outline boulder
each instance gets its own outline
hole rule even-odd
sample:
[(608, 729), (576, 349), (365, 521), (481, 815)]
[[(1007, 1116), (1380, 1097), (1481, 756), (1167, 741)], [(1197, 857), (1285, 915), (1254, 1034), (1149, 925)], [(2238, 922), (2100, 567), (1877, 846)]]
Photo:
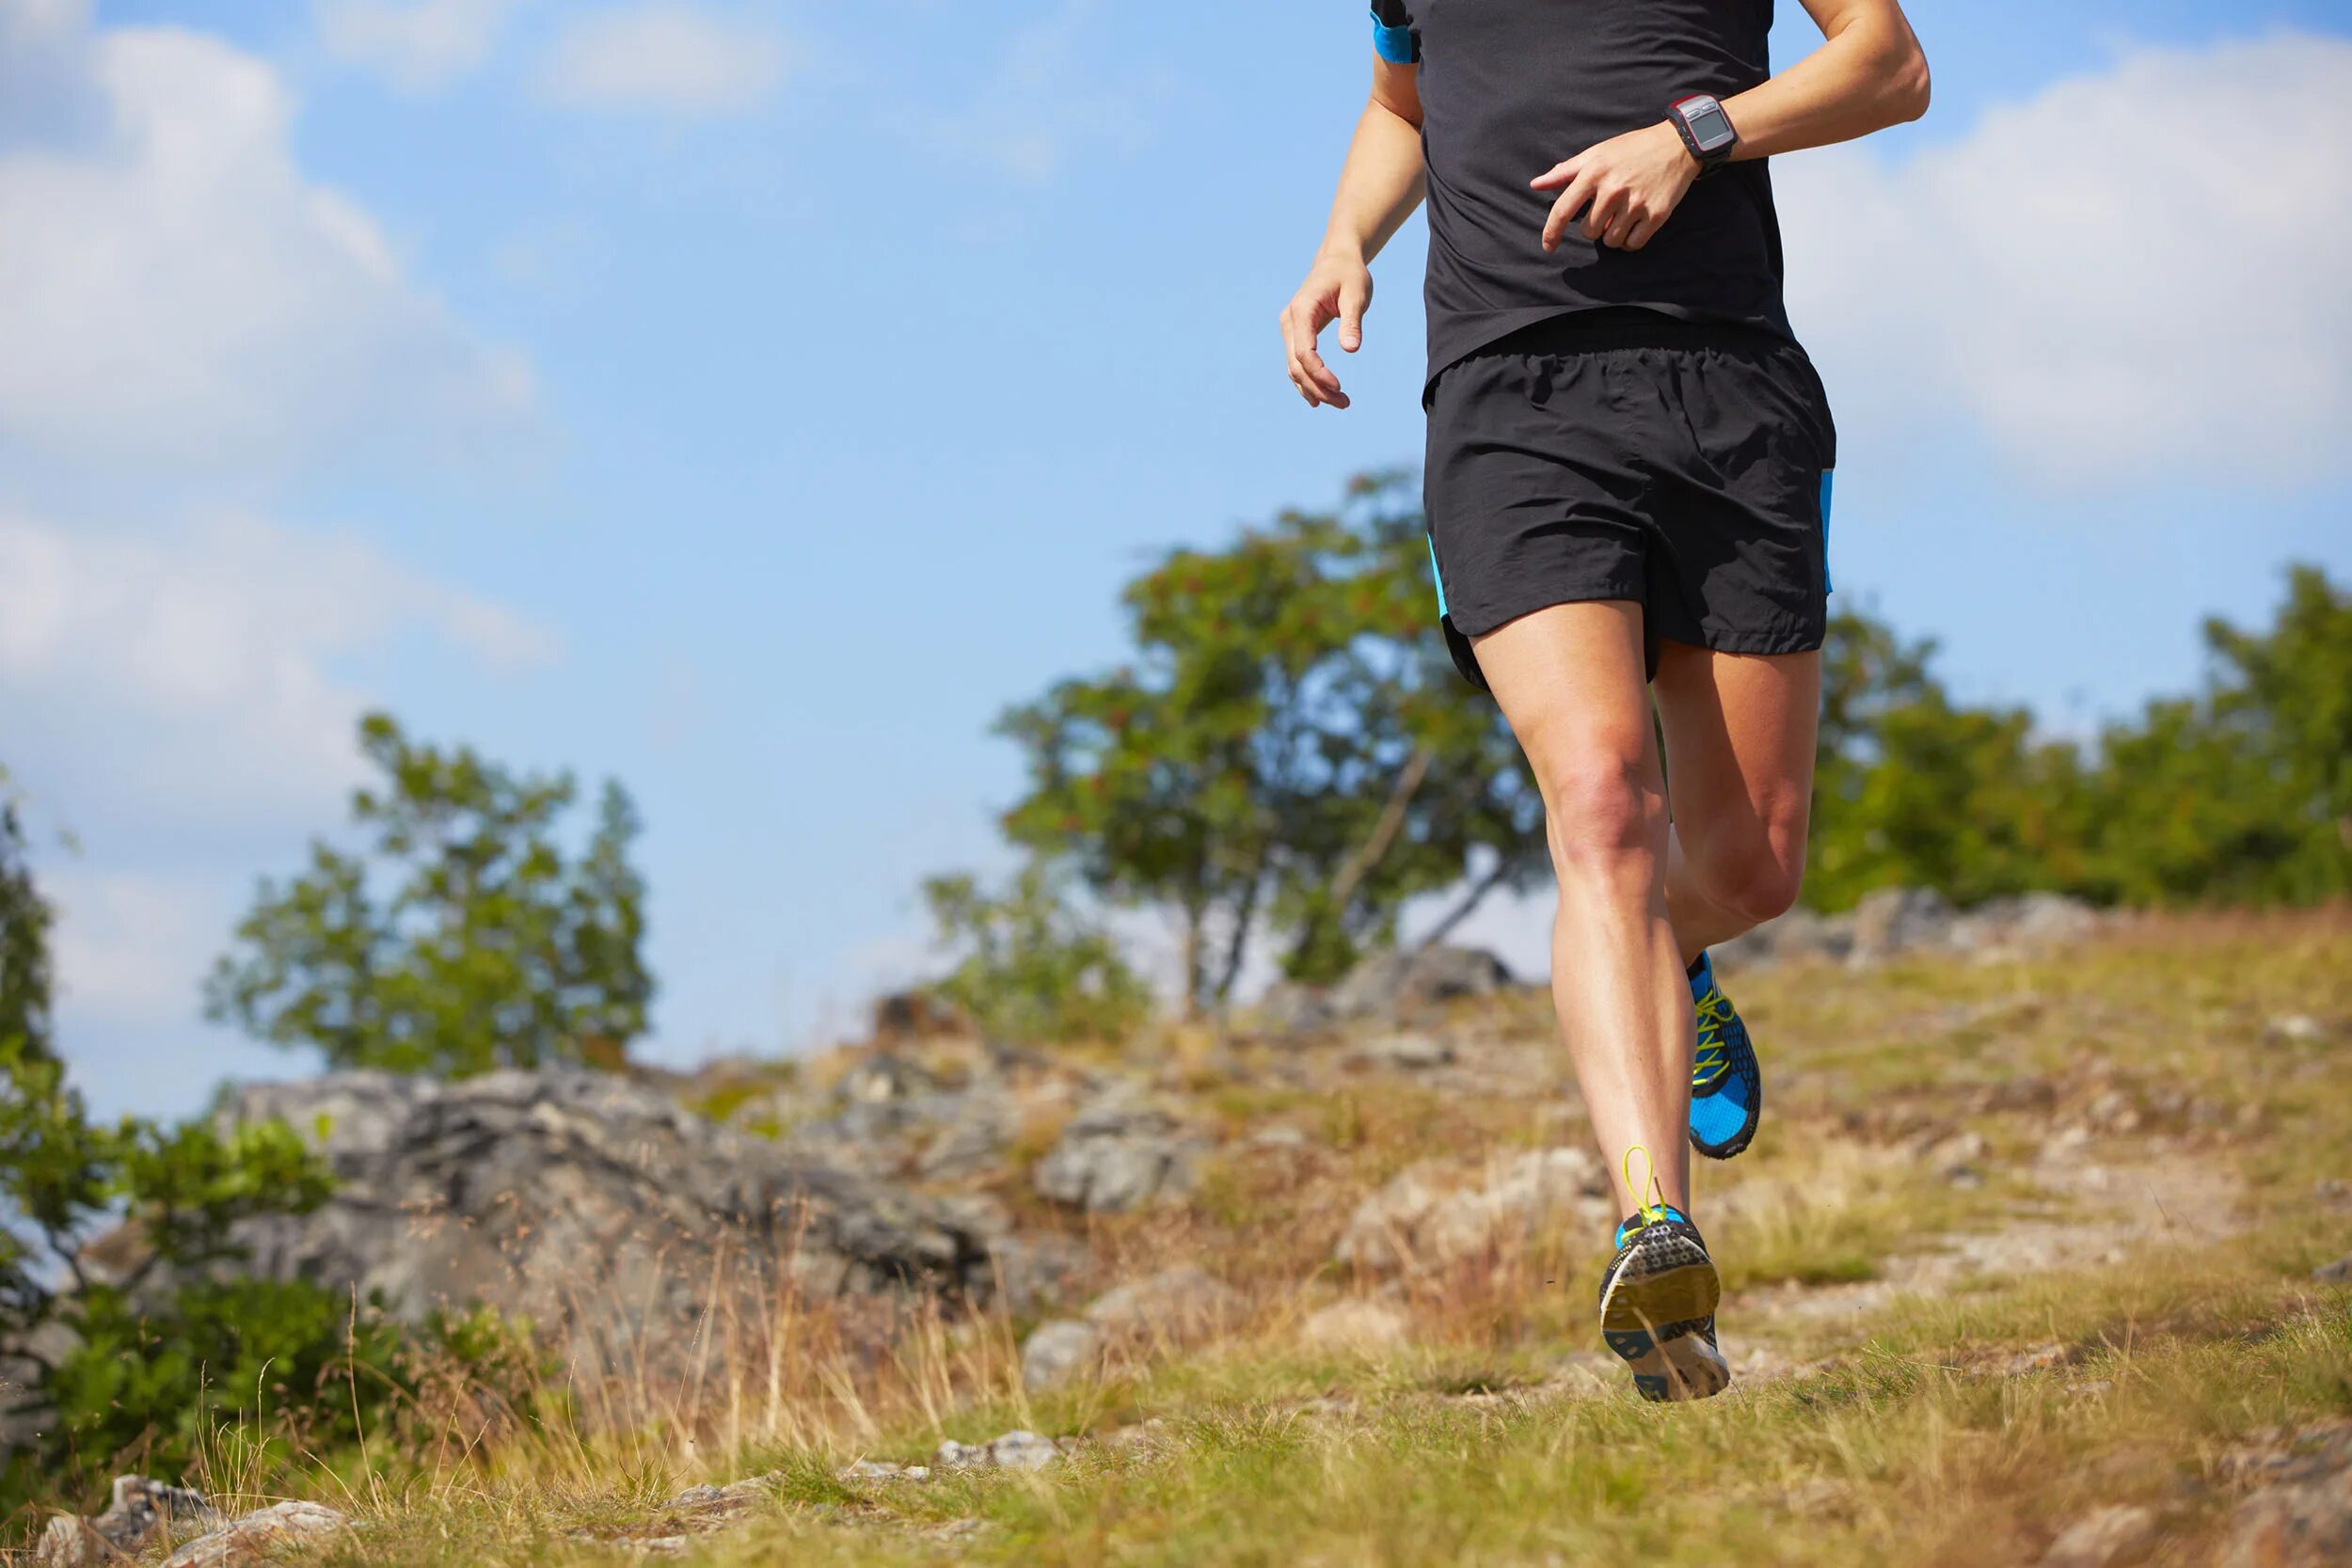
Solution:
[(1511, 1244), (1522, 1244), (1558, 1227), (1571, 1216), (1581, 1220), (1606, 1214), (1608, 1187), (1598, 1158), (1579, 1148), (1559, 1148), (1491, 1159), (1468, 1185), (1454, 1187), (1454, 1168), (1442, 1162), (1426, 1162), (1407, 1169), (1359, 1204), (1335, 1248), (1335, 1261), (1378, 1274), (1424, 1272)]
[(2155, 1514), (2146, 1507), (2132, 1505), (2110, 1505), (2094, 1509), (2073, 1523), (2056, 1538), (2042, 1560), (2042, 1568), (2115, 1568), (2119, 1564), (2137, 1560), (2155, 1541), (2157, 1533)]
[(316, 1148), (339, 1179), (336, 1192), (316, 1212), (248, 1220), (235, 1231), (257, 1275), (311, 1280), (382, 1297), (394, 1315), (415, 1321), (437, 1307), (484, 1303), (628, 1366), (666, 1345), (691, 1345), (705, 1308), (727, 1305), (757, 1323), (787, 1287), (804, 1299), (885, 1299), (923, 1293), (957, 1301), (991, 1298), (999, 1268), (991, 1238), (966, 1214), (774, 1144), (712, 1124), (628, 1078), (570, 1069), (501, 1071), (452, 1084), (359, 1071), (233, 1091), (221, 1113), (227, 1120), (283, 1118)]
[(1125, 1212), (1190, 1190), (1196, 1179), (1197, 1141), (1183, 1134), (1173, 1117), (1117, 1091), (1102, 1098), (1073, 1119), (1031, 1173), (1034, 1191), (1049, 1200), (1090, 1212)]
[(1490, 995), (1513, 985), (1513, 976), (1498, 957), (1483, 949), (1442, 945), (1419, 951), (1391, 951), (1368, 957), (1331, 990), (1327, 1002), (1333, 1016), (1343, 1020), (1375, 1018), (1401, 1024), (1426, 1008), (1456, 999)]
[(1073, 1320), (1053, 1320), (1040, 1325), (1023, 1345), (1022, 1361), (1024, 1386), (1034, 1393), (1060, 1386), (1086, 1372), (1099, 1356), (1104, 1339), (1103, 1331), (1091, 1323)]
[(1200, 1338), (1221, 1329), (1238, 1314), (1241, 1304), (1239, 1293), (1196, 1266), (1184, 1265), (1158, 1273), (1106, 1292), (1087, 1309), (1086, 1320), (1104, 1335), (1175, 1342)]
[(109, 1504), (103, 1513), (90, 1519), (63, 1514), (51, 1519), (35, 1547), (32, 1560), (41, 1568), (90, 1568), (137, 1557), (169, 1527), (200, 1528), (217, 1523), (218, 1515), (203, 1494), (138, 1475), (123, 1475), (113, 1481)]
[(185, 1544), (167, 1559), (162, 1568), (214, 1568), (257, 1560), (296, 1541), (330, 1536), (350, 1529), (351, 1520), (339, 1511), (313, 1502), (286, 1501), (239, 1517)]

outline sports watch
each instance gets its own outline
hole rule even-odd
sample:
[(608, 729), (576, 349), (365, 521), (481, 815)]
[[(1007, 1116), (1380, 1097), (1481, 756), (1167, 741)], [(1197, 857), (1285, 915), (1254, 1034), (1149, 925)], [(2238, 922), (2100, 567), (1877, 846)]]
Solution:
[(1705, 171), (1727, 162), (1740, 138), (1723, 104), (1711, 94), (1698, 93), (1677, 100), (1668, 108), (1668, 119), (1677, 131), (1689, 151)]

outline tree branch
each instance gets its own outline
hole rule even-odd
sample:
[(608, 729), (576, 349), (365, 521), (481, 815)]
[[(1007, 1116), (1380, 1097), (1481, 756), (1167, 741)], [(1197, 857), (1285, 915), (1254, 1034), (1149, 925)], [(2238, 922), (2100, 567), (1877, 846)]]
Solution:
[(1404, 824), (1410, 800), (1427, 776), (1436, 753), (1426, 746), (1416, 747), (1397, 778), (1370, 835), (1341, 868), (1332, 881), (1328, 897), (1335, 920), (1343, 922), (1345, 910), (1356, 889), (1393, 844)]
[(1513, 868), (1509, 856), (1499, 856), (1496, 865), (1471, 888), (1464, 897), (1414, 948), (1416, 954), (1429, 951), (1439, 943), (1475, 910), (1485, 897), (1509, 879)]

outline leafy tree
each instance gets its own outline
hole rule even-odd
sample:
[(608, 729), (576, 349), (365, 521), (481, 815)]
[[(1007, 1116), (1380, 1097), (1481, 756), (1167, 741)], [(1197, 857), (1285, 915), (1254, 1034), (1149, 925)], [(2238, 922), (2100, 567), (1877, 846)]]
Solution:
[(207, 1012), (279, 1046), (317, 1046), (331, 1064), (458, 1075), (571, 1059), (615, 1064), (644, 1029), (655, 985), (642, 959), (644, 884), (627, 856), (639, 824), (626, 793), (608, 782), (584, 854), (568, 854), (558, 834), (578, 796), (571, 775), (516, 774), (463, 747), (451, 751), (410, 741), (389, 717), (376, 713), (360, 724), (360, 747), (382, 779), (352, 797), (352, 823), (373, 836), (372, 859), (313, 841), (310, 869), (283, 887), (263, 881), (255, 907), (235, 931), (240, 949), (220, 959), (207, 986)]
[[(111, 1127), (91, 1120), (50, 1039), (52, 911), (31, 875), (19, 812), (0, 802), (0, 1346), (32, 1369), (31, 1402), (51, 1412), (41, 1440), (0, 1466), (0, 1507), (53, 1485), (84, 1495), (135, 1450), (157, 1469), (183, 1468), (220, 1418), (255, 1394), (263, 1364), (289, 1395), (314, 1399), (331, 1366), (349, 1371), (373, 1351), (347, 1334), (353, 1305), (308, 1284), (212, 1283), (209, 1273), (240, 1258), (232, 1228), (248, 1216), (311, 1209), (328, 1193), (327, 1176), (283, 1124), (246, 1125), (223, 1132), (199, 1122), (168, 1129), (127, 1117)], [(102, 1269), (87, 1248), (93, 1236), (113, 1228), (117, 1258)], [(334, 1407), (354, 1408), (347, 1389)]]
[(1957, 704), (1932, 673), (1933, 641), (1907, 641), (1883, 624), (1856, 612), (1834, 617), (1823, 657), (1823, 703), (1806, 897), (1817, 908), (1842, 909), (1876, 886), (1932, 886), (1962, 904), (2034, 889), (2076, 885), (2083, 870), (2081, 765), (2074, 747), (2037, 739), (2029, 712)]
[(1002, 895), (988, 894), (970, 875), (943, 876), (927, 880), (924, 890), (941, 942), (962, 952), (957, 967), (931, 989), (961, 1007), (993, 1038), (1057, 1042), (1117, 1038), (1143, 1021), (1151, 1006), (1151, 990), (1126, 962), (1111, 934), (1075, 912), (1052, 871), (1043, 863), (1031, 862)]
[(1491, 705), (1466, 703), (1432, 628), (1428, 567), (1421, 522), (1397, 475), (1359, 480), (1338, 514), (1287, 513), (1219, 551), (1174, 549), (1123, 591), (1136, 657), (1104, 676), (1066, 680), (998, 721), (1027, 761), (1028, 792), (1005, 816), (1009, 837), (1039, 855), (1068, 858), (1095, 894), (1116, 904), (1168, 911), (1182, 936), (1182, 993), (1188, 1009), (1227, 1000), (1257, 936), (1277, 933), (1286, 974), (1323, 979), (1343, 971), (1366, 945), (1391, 942), (1406, 900), (1470, 881), (1469, 898), (1541, 873), (1541, 811), (1504, 724)]
[(2268, 632), (2248, 632), (2214, 619), (2204, 626), (2212, 671), (2201, 696), (2153, 702), (2137, 722), (2107, 730), (2092, 787), (2097, 804), (2090, 818), (2092, 892), (2132, 903), (2308, 903), (2352, 895), (2352, 595), (2337, 590), (2315, 566), (2291, 567), (2286, 599)]

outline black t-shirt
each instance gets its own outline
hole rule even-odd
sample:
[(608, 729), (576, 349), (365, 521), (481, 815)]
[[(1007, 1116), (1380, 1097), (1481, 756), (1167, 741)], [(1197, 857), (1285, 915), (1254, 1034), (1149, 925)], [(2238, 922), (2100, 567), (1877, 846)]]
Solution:
[(1690, 320), (1732, 322), (1791, 338), (1782, 300), (1782, 245), (1765, 160), (1727, 164), (1698, 178), (1674, 214), (1640, 252), (1608, 248), (1571, 233), (1548, 256), (1540, 233), (1557, 192), (1533, 191), (1528, 182), (1562, 161), (1614, 135), (1665, 119), (1669, 103), (1694, 91), (1728, 98), (1767, 79), (1772, 0), (1373, 0), (1375, 49), (1391, 60), (1419, 60), (1430, 239), (1426, 288), (1430, 378), (1454, 360), (1536, 321), (1595, 308), (1638, 307)]

